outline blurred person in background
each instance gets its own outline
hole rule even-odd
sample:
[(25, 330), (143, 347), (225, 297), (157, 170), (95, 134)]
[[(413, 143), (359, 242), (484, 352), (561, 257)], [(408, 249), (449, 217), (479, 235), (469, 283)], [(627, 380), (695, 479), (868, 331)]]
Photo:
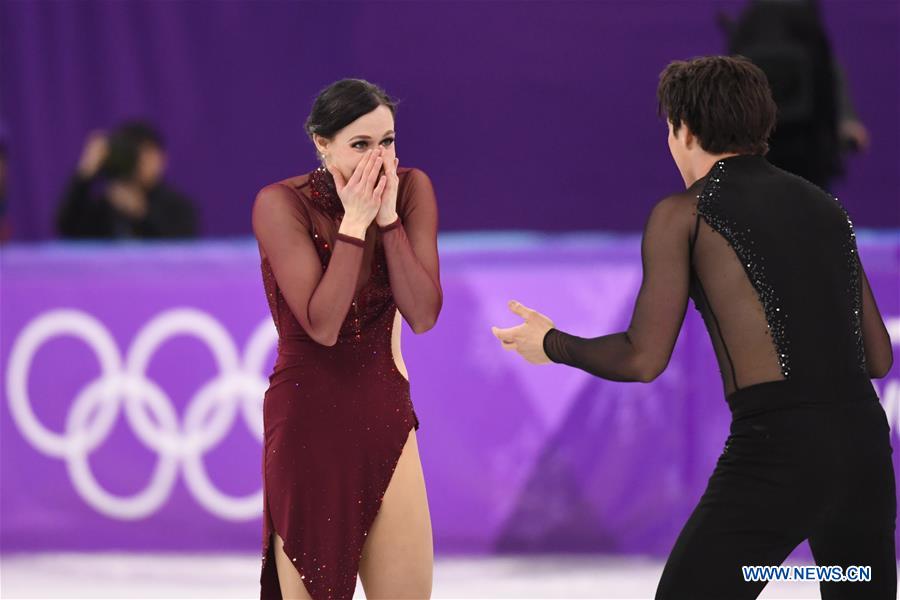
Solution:
[(66, 238), (99, 238), (108, 239), (131, 238), (192, 238), (197, 234), (196, 214), (191, 201), (163, 181), (166, 164), (166, 154), (161, 135), (153, 126), (141, 121), (130, 121), (122, 124), (109, 135), (102, 132), (92, 132), (87, 138), (77, 170), (68, 183), (57, 214), (57, 228), (60, 235)]
[(837, 85), (839, 98), (838, 111), (839, 136), (841, 148), (844, 153), (863, 151), (868, 150), (870, 143), (870, 137), (868, 129), (860, 119), (851, 96), (845, 68), (835, 60), (835, 81)]
[(728, 53), (747, 57), (763, 70), (769, 81), (778, 110), (776, 126), (770, 139), (769, 161), (828, 190), (833, 179), (844, 173), (844, 153), (867, 149), (869, 140), (868, 131), (858, 118), (853, 107), (844, 71), (835, 59), (821, 16), (819, 4), (816, 0), (752, 0), (735, 22), (721, 15), (720, 22), (728, 37)]

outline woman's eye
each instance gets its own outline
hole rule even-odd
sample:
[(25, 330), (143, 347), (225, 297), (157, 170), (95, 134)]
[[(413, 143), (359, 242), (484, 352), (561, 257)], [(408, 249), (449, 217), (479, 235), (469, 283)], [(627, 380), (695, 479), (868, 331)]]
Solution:
[[(358, 141), (351, 144), (352, 148), (360, 150), (366, 149), (368, 146), (368, 141)], [(387, 138), (380, 143), (386, 147), (393, 144), (395, 138)]]

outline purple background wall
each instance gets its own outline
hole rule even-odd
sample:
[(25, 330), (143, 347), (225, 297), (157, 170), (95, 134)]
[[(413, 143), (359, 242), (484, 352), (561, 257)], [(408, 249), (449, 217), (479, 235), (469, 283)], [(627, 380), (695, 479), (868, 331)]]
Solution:
[[(23, 240), (52, 237), (52, 218), (58, 195), (81, 150), (86, 132), (138, 114), (157, 121), (170, 139), (171, 180), (199, 202), (205, 235), (248, 235), (249, 207), (256, 191), (267, 182), (313, 168), (315, 157), (300, 128), (316, 91), (341, 76), (360, 76), (378, 83), (403, 100), (398, 119), (398, 153), (403, 163), (426, 169), (442, 194), (442, 229), (591, 229), (640, 230), (652, 202), (682, 185), (666, 149), (664, 124), (654, 115), (657, 73), (672, 59), (722, 52), (725, 43), (713, 20), (717, 9), (736, 14), (744, 1), (462, 2), (125, 2), (9, 0), (0, 3), (0, 114), (10, 137), (10, 203), (15, 237)], [(899, 227), (900, 216), (900, 4), (895, 0), (822, 0), (837, 57), (845, 64), (859, 113), (872, 132), (871, 152), (850, 161), (850, 178), (835, 189), (859, 226)]]

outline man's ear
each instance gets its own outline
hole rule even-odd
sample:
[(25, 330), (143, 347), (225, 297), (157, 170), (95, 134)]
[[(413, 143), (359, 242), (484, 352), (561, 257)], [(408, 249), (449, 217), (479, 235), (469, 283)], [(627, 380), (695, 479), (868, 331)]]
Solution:
[(684, 144), (687, 151), (693, 150), (694, 146), (697, 142), (696, 137), (687, 125), (686, 123), (682, 123), (682, 133), (684, 137)]

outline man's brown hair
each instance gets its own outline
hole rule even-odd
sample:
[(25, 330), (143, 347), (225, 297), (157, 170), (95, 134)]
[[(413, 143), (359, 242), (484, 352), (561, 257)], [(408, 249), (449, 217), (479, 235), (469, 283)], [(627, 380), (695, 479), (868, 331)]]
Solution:
[(704, 150), (712, 154), (731, 152), (764, 155), (768, 150), (768, 139), (774, 127), (777, 109), (766, 77), (762, 70), (742, 56), (710, 56), (694, 58), (688, 61), (673, 61), (662, 71), (657, 92), (659, 115), (669, 118), (677, 135), (682, 123), (686, 123)]

